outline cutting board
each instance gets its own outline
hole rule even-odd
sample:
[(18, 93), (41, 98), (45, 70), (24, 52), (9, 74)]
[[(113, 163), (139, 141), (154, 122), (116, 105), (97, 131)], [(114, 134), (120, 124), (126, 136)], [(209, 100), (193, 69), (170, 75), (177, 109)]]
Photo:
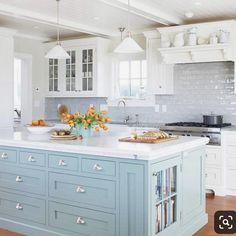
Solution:
[(73, 140), (77, 139), (77, 136), (73, 135), (65, 135), (61, 136), (57, 135), (51, 135), (51, 139), (54, 140)]
[(159, 139), (145, 139), (147, 140), (139, 139), (134, 139), (130, 137), (127, 137), (119, 139), (120, 142), (124, 142), (139, 143), (143, 143), (154, 144), (170, 141), (178, 139), (178, 136), (172, 136), (174, 137)]

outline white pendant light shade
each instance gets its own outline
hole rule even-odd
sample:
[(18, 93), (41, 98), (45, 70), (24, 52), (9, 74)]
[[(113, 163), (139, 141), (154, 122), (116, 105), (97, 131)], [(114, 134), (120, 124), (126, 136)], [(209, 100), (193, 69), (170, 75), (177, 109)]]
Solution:
[(143, 52), (143, 50), (135, 41), (131, 36), (126, 37), (119, 45), (118, 45), (114, 51), (116, 53), (138, 53)]
[(60, 32), (59, 15), (59, 4), (60, 0), (56, 0), (57, 4), (57, 42), (56, 46), (55, 46), (50, 50), (49, 50), (45, 56), (46, 58), (53, 59), (67, 59), (71, 58), (70, 56), (61, 45), (60, 42)]
[(67, 59), (71, 58), (70, 56), (60, 44), (58, 44), (55, 46), (50, 50), (49, 50), (45, 56), (46, 58), (55, 59)]

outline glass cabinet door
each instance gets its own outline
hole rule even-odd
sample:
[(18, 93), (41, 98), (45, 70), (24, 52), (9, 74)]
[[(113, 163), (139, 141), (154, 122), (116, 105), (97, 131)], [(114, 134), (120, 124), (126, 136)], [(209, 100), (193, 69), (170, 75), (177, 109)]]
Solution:
[(161, 232), (169, 228), (177, 222), (177, 203), (179, 196), (177, 183), (178, 177), (178, 171), (179, 167), (177, 163), (175, 164), (171, 164), (161, 168), (158, 165), (157, 168), (153, 168), (152, 177), (152, 214), (153, 230), (152, 235), (157, 235)]
[(83, 49), (82, 52), (82, 91), (93, 91), (94, 81), (94, 49)]
[(66, 88), (66, 92), (75, 91), (76, 91), (76, 72), (76, 51), (74, 50), (70, 50), (66, 52), (72, 57), (70, 59), (66, 59)]
[(55, 92), (59, 90), (58, 85), (58, 68), (59, 70), (58, 65), (59, 67), (58, 63), (58, 59), (49, 59), (49, 76), (48, 74), (49, 78), (49, 92)]

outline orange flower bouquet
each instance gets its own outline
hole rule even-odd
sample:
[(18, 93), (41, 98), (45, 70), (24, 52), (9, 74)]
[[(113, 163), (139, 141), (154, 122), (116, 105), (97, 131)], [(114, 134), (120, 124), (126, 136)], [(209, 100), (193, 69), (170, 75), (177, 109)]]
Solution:
[(86, 130), (90, 132), (92, 128), (93, 129), (98, 132), (101, 130), (108, 131), (108, 127), (104, 124), (111, 122), (111, 118), (107, 117), (107, 113), (106, 111), (102, 111), (98, 112), (96, 111), (95, 107), (91, 106), (91, 108), (90, 106), (85, 114), (79, 114), (81, 113), (77, 112), (74, 114), (64, 114), (63, 116), (63, 120), (70, 125), (71, 129), (75, 129), (77, 130), (77, 134), (79, 133), (80, 135), (87, 136), (83, 133), (87, 131)]

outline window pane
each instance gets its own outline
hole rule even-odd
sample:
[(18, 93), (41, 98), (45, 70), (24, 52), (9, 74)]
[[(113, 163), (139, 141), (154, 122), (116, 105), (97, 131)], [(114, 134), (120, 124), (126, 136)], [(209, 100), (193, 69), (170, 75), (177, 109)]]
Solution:
[(89, 78), (88, 81), (88, 90), (91, 91), (93, 90), (93, 82), (92, 78)]
[(71, 63), (74, 64), (75, 64), (75, 51), (72, 51), (71, 56)]
[(144, 60), (142, 62), (142, 78), (147, 78), (147, 62), (148, 61)]
[(126, 97), (130, 96), (130, 84), (129, 80), (120, 80), (120, 96), (122, 97)]
[(141, 73), (140, 61), (131, 61), (131, 78), (139, 78), (141, 77), (140, 73)]
[(49, 65), (53, 65), (53, 59), (49, 59)]
[(54, 78), (58, 78), (58, 66), (54, 66)]
[(53, 91), (53, 79), (49, 79), (49, 91)]
[(87, 91), (87, 78), (83, 78), (82, 85), (82, 89), (83, 91)]
[(131, 80), (131, 96), (134, 97), (139, 98), (140, 88), (140, 80)]
[(70, 91), (70, 79), (66, 79), (66, 91)]
[(56, 78), (54, 81), (54, 91), (58, 91), (58, 80)]
[(75, 91), (75, 79), (73, 79), (75, 78), (71, 79), (71, 91)]
[(53, 66), (49, 66), (49, 78), (53, 78)]
[(120, 71), (120, 78), (129, 78), (129, 62), (127, 61), (121, 61), (120, 64), (120, 69), (119, 67)]

